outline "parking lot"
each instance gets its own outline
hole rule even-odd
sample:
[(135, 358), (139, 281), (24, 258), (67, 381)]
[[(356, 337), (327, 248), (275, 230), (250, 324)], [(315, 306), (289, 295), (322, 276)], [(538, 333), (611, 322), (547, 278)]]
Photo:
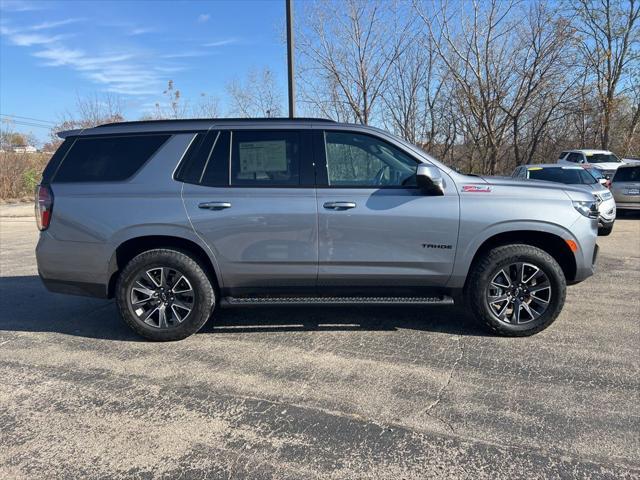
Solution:
[(0, 478), (164, 477), (169, 478), (556, 478), (640, 478), (640, 215), (619, 218), (610, 237), (601, 237), (597, 275), (569, 290), (565, 309), (554, 325), (535, 337), (516, 339), (486, 335), (461, 308), (309, 308), (222, 310), (200, 333), (180, 342), (159, 344), (138, 339), (119, 319), (113, 301), (50, 294), (37, 277), (34, 254), (37, 234), (30, 205), (0, 206), (0, 379)]

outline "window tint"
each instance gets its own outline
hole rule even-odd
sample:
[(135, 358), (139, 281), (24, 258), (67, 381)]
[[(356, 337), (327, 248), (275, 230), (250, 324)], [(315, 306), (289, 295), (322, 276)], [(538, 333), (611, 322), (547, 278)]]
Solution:
[(53, 155), (45, 168), (43, 172), (42, 179), (42, 184), (47, 184), (51, 182), (58, 167), (73, 143), (74, 139), (67, 138), (60, 146)]
[(622, 167), (617, 170), (614, 177), (614, 182), (640, 182), (640, 166), (635, 166), (633, 167)]
[(301, 155), (300, 134), (295, 131), (233, 131), (232, 138), (231, 185), (278, 186), (300, 185), (300, 171)]
[(569, 168), (541, 168), (539, 169), (535, 168), (529, 170), (529, 177), (530, 179), (551, 181), (566, 184), (593, 184), (597, 182), (594, 177), (583, 169), (571, 167)]
[(416, 160), (383, 141), (371, 136), (347, 132), (334, 132), (326, 131), (325, 136), (326, 160), (329, 185), (347, 187), (416, 186), (415, 174), (417, 165)]
[(207, 133), (199, 133), (190, 145), (176, 174), (175, 178), (186, 183), (201, 184), (211, 186), (228, 186), (228, 169), (229, 143), (230, 131), (211, 131)]
[(576, 163), (581, 161), (582, 159), (582, 155), (578, 153), (573, 152), (568, 155), (567, 160), (568, 161)]
[(170, 135), (136, 135), (134, 136), (113, 136), (77, 138), (55, 175), (55, 182), (103, 182), (124, 180), (136, 173), (149, 158), (167, 141)]
[(586, 154), (586, 158), (589, 163), (621, 163), (621, 161), (616, 155), (612, 154), (593, 153), (595, 154)]

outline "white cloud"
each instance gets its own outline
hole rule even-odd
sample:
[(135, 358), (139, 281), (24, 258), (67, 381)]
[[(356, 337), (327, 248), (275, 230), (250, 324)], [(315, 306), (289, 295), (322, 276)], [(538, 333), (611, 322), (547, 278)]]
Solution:
[(7, 11), (21, 12), (39, 10), (45, 8), (44, 2), (33, 2), (21, 0), (0, 0), (0, 9)]
[(137, 27), (132, 29), (128, 32), (129, 37), (130, 36), (135, 36), (156, 32), (157, 30), (153, 28), (147, 27)]
[(206, 23), (210, 18), (210, 14), (200, 14), (197, 18), (197, 22), (200, 23)]
[(53, 35), (55, 36), (38, 34), (22, 33), (11, 33), (7, 35), (10, 41), (11, 42), (16, 45), (26, 47), (34, 45), (49, 44), (57, 42), (68, 36), (69, 35)]
[(162, 58), (169, 59), (184, 58), (188, 58), (204, 56), (210, 55), (213, 53), (202, 51), (186, 51), (182, 52), (166, 54), (162, 55)]
[(37, 31), (54, 28), (70, 24), (84, 21), (86, 19), (80, 18), (70, 18), (67, 19), (56, 21), (43, 22), (39, 24), (28, 27), (27, 30), (33, 31)]
[(224, 46), (232, 44), (237, 43), (238, 39), (234, 38), (227, 38), (229, 39), (225, 39), (217, 41), (206, 43), (201, 46), (205, 47), (217, 47)]

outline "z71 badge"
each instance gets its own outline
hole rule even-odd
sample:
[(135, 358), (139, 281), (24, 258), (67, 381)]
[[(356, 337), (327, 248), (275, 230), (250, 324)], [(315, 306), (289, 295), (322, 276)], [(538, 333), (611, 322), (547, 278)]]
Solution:
[(463, 192), (476, 193), (487, 193), (491, 192), (492, 188), (491, 186), (477, 185), (465, 185), (461, 188)]

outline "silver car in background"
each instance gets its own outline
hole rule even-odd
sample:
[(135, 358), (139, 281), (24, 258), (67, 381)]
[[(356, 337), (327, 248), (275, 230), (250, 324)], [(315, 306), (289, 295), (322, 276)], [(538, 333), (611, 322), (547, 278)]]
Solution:
[(605, 236), (611, 234), (616, 217), (616, 202), (612, 194), (607, 187), (602, 184), (600, 180), (589, 172), (591, 171), (579, 166), (569, 166), (554, 164), (538, 164), (534, 165), (525, 165), (517, 167), (511, 177), (523, 179), (555, 182), (574, 186), (581, 187), (593, 194), (597, 202), (599, 214), (598, 219), (599, 235)]
[(622, 210), (640, 210), (640, 164), (628, 164), (620, 167), (613, 178), (611, 190), (614, 196), (618, 208)]

